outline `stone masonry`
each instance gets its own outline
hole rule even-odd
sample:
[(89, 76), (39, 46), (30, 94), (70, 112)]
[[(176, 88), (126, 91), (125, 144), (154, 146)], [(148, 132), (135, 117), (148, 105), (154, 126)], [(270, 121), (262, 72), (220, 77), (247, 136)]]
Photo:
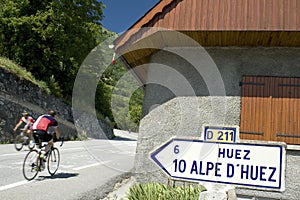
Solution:
[[(0, 67), (0, 143), (8, 142), (12, 142), (14, 137), (18, 134), (13, 132), (12, 130), (20, 118), (21, 114), (24, 110), (28, 111), (35, 120), (39, 115), (47, 113), (48, 109), (53, 109), (59, 111), (57, 118), (62, 135), (67, 139), (80, 137), (82, 132), (88, 138), (90, 134), (95, 135), (96, 130), (88, 129), (88, 131), (74, 127), (72, 108), (61, 100), (53, 96), (48, 94), (36, 85), (27, 80), (20, 78), (7, 70)], [(98, 138), (112, 139), (114, 137), (112, 129), (107, 125), (101, 121), (98, 122), (105, 134), (98, 134)], [(86, 121), (88, 118), (89, 114), (85, 113)]]

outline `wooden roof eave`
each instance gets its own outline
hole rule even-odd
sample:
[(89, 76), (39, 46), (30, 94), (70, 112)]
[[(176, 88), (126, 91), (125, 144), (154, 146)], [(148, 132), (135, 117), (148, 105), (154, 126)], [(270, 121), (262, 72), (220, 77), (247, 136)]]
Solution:
[(135, 23), (130, 27), (129, 27), (127, 31), (122, 34), (114, 41), (115, 47), (115, 51), (118, 52), (119, 52), (119, 48), (125, 45), (130, 39), (133, 35), (138, 33), (143, 26), (144, 28), (146, 23), (147, 24), (157, 15), (163, 11), (163, 9), (171, 3), (174, 1), (172, 0), (161, 0), (155, 5), (143, 16)]
[[(123, 34), (115, 40), (115, 51), (123, 56), (130, 68), (134, 68), (139, 65), (149, 62), (149, 55), (153, 54), (158, 49), (162, 49), (170, 44), (164, 44), (165, 40), (151, 40), (153, 35), (160, 35), (159, 33), (164, 28), (157, 28), (163, 26), (167, 31), (167, 28), (176, 30), (192, 38), (202, 46), (278, 46), (282, 47), (289, 46), (296, 47), (300, 46), (300, 32), (299, 20), (294, 20), (297, 15), (297, 11), (300, 6), (300, 0), (296, 5), (296, 0), (278, 0), (273, 2), (265, 0), (253, 2), (245, 2), (239, 1), (239, 7), (233, 7), (230, 9), (224, 9), (230, 5), (230, 0), (219, 1), (220, 5), (216, 3), (218, 7), (213, 9), (214, 5), (211, 1), (209, 8), (214, 12), (207, 12), (205, 4), (197, 5), (197, 8), (205, 9), (201, 13), (202, 19), (197, 21), (195, 16), (191, 22), (187, 23), (183, 23), (181, 16), (188, 17), (181, 13), (190, 13), (185, 10), (190, 6), (184, 6), (184, 0), (161, 0)], [(181, 22), (173, 23), (176, 18), (169, 18), (166, 22), (162, 22), (169, 12), (173, 12), (173, 16), (177, 16), (176, 20)], [(281, 8), (281, 15), (273, 15), (277, 8)], [(247, 12), (252, 9), (250, 7), (261, 8), (256, 10), (260, 13), (252, 12)], [(237, 18), (237, 16), (247, 13), (252, 17), (243, 17)], [(172, 45), (185, 45), (175, 40)], [(234, 13), (230, 10), (239, 8)], [(195, 8), (195, 2), (200, 3), (195, 0), (193, 4)], [(231, 21), (230, 18), (239, 20)], [(286, 7), (279, 6), (284, 4)], [(221, 8), (222, 12), (217, 11)], [(216, 20), (207, 20), (212, 18)], [(267, 2), (269, 6), (265, 6)], [(191, 25), (195, 25), (194, 29)]]

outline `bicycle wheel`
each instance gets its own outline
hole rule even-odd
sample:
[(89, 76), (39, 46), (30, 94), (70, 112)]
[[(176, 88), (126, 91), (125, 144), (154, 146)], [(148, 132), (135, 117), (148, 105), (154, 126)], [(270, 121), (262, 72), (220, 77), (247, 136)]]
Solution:
[(31, 151), (35, 146), (35, 144), (33, 139), (29, 139), (28, 149), (29, 148)]
[(23, 165), (23, 174), (25, 178), (25, 179), (30, 180), (34, 179), (37, 175), (39, 171), (40, 162), (39, 155), (37, 150), (31, 150), (33, 151), (29, 151), (25, 157)]
[(47, 166), (49, 174), (54, 175), (58, 169), (60, 161), (60, 154), (58, 149), (57, 148), (53, 148), (49, 153), (47, 160)]
[(24, 138), (22, 135), (17, 135), (15, 139), (14, 140), (14, 145), (17, 151), (19, 151), (23, 148)]

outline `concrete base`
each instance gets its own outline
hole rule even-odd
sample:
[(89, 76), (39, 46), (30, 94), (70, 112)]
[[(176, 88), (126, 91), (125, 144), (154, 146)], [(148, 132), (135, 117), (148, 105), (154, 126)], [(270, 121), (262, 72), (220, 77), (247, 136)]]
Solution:
[(235, 187), (229, 184), (222, 184), (206, 182), (202, 182), (204, 183), (200, 183), (208, 190), (200, 193), (199, 200), (235, 200), (237, 199), (235, 191)]
[(230, 189), (230, 190), (226, 192), (222, 191), (205, 191), (200, 193), (199, 200), (237, 200), (237, 195), (236, 197), (235, 191), (234, 189)]
[(224, 192), (208, 191), (203, 191), (205, 192), (201, 192), (199, 198), (199, 200), (227, 200), (227, 194)]

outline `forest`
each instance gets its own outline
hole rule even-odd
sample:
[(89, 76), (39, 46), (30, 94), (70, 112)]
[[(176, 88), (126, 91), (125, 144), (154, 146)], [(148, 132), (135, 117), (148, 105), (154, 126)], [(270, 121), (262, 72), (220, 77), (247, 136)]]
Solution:
[[(0, 57), (11, 60), (18, 65), (24, 68), (38, 80), (45, 82), (51, 93), (57, 97), (71, 104), (74, 83), (79, 69), (86, 58), (93, 49), (117, 34), (105, 29), (100, 22), (103, 18), (103, 9), (105, 9), (105, 4), (97, 0), (46, 0), (0, 0)], [(133, 92), (130, 86), (138, 84), (133, 77), (127, 78), (125, 82), (123, 77), (130, 76), (130, 72), (118, 58), (116, 61), (106, 68), (99, 78), (95, 95), (95, 106), (97, 114), (100, 119), (108, 118), (111, 122), (111, 126), (114, 128), (137, 131), (142, 111), (142, 106), (144, 95), (143, 89), (139, 85)], [(111, 52), (103, 52), (102, 57), (112, 58)]]

